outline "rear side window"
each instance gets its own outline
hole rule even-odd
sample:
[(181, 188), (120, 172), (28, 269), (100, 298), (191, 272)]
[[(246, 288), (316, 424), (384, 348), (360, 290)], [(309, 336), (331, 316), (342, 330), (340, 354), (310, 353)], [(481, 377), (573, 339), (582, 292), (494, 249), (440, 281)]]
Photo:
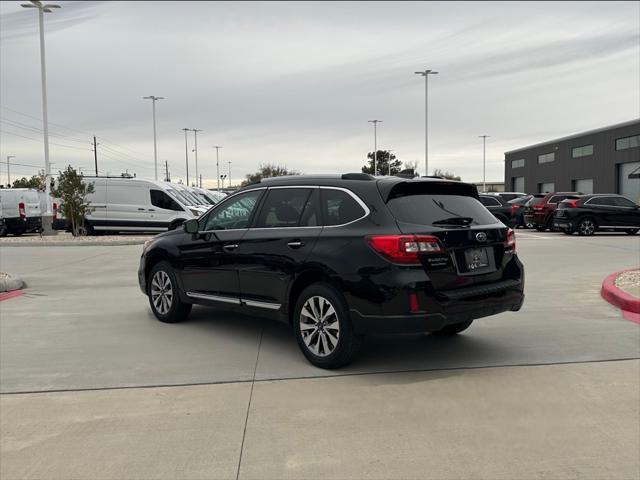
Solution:
[(635, 207), (636, 205), (630, 200), (624, 197), (613, 197), (614, 204), (615, 206), (626, 207)]
[(610, 197), (594, 197), (585, 204), (590, 205), (609, 206), (613, 206), (615, 205), (614, 200), (614, 198)]
[(179, 211), (183, 211), (182, 207), (164, 192), (159, 190), (150, 190), (151, 204), (156, 207), (161, 209)]
[(441, 224), (445, 221), (461, 217), (471, 218), (470, 224), (479, 225), (493, 224), (499, 221), (477, 200), (470, 196), (438, 194), (418, 194), (392, 198), (387, 204), (394, 217), (401, 222), (423, 225), (430, 225), (437, 221)]
[(312, 189), (294, 188), (284, 188), (282, 189), (270, 189), (260, 212), (255, 225), (256, 228), (272, 228), (297, 227), (301, 218), (304, 209)]
[(557, 203), (566, 199), (567, 199), (567, 196), (565, 195), (555, 195), (557, 196), (552, 196), (547, 203), (552, 204)]
[(342, 190), (330, 189), (323, 188), (320, 192), (321, 200), (321, 211), (325, 226), (341, 225), (355, 221), (365, 216), (366, 212), (358, 202), (348, 193)]
[(483, 205), (486, 206), (499, 206), (501, 205), (500, 201), (495, 198), (492, 197), (480, 196), (480, 200)]

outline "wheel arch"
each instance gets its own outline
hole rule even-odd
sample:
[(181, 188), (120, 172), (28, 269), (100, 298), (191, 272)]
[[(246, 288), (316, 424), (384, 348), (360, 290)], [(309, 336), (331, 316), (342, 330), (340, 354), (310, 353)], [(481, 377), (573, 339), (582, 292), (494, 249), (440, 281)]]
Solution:
[(295, 305), (300, 294), (303, 290), (312, 284), (322, 282), (329, 284), (342, 291), (342, 286), (339, 280), (324, 269), (318, 266), (309, 266), (303, 270), (298, 274), (290, 285), (287, 297), (287, 302), (285, 316), (290, 325), (292, 322)]

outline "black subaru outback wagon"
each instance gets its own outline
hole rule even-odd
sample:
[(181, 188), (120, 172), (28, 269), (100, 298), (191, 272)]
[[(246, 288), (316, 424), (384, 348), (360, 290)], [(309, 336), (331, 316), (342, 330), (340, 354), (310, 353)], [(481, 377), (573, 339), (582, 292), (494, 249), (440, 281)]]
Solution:
[(518, 311), (523, 303), (524, 269), (517, 256), (514, 232), (495, 218), (479, 201), (477, 189), (470, 184), (431, 178), (377, 178), (364, 174), (347, 174), (340, 176), (300, 176), (269, 179), (243, 189), (219, 202), (198, 220), (188, 220), (182, 228), (156, 236), (145, 245), (139, 266), (139, 282), (156, 317), (163, 322), (178, 322), (186, 318), (195, 303), (248, 312), (267, 312), (292, 325), (302, 352), (311, 363), (321, 368), (336, 368), (351, 362), (365, 332), (432, 332), (449, 336), (467, 329), (475, 319), (507, 311)]

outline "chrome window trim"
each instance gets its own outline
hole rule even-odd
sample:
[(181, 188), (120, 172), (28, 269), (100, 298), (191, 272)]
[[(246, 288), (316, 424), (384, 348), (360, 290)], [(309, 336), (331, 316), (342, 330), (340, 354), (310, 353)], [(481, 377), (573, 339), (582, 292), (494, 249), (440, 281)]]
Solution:
[(241, 304), (241, 299), (238, 297), (228, 297), (217, 295), (206, 294), (197, 292), (192, 292), (189, 291), (185, 292), (187, 297), (192, 298), (205, 300), (214, 301), (239, 305)]

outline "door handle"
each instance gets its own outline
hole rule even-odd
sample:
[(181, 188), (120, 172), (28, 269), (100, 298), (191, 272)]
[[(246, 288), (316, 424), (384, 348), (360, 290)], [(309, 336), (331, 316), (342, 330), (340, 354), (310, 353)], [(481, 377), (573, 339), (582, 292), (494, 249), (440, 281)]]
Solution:
[(231, 251), (236, 249), (240, 245), (236, 244), (228, 244), (221, 247), (226, 251)]
[(139, 208), (136, 210), (140, 211), (144, 211), (145, 209), (143, 208)]
[(305, 244), (301, 241), (299, 240), (295, 240), (287, 243), (287, 246), (291, 248), (296, 249), (301, 247)]
[(148, 211), (153, 212), (156, 210), (154, 209), (148, 209)]

